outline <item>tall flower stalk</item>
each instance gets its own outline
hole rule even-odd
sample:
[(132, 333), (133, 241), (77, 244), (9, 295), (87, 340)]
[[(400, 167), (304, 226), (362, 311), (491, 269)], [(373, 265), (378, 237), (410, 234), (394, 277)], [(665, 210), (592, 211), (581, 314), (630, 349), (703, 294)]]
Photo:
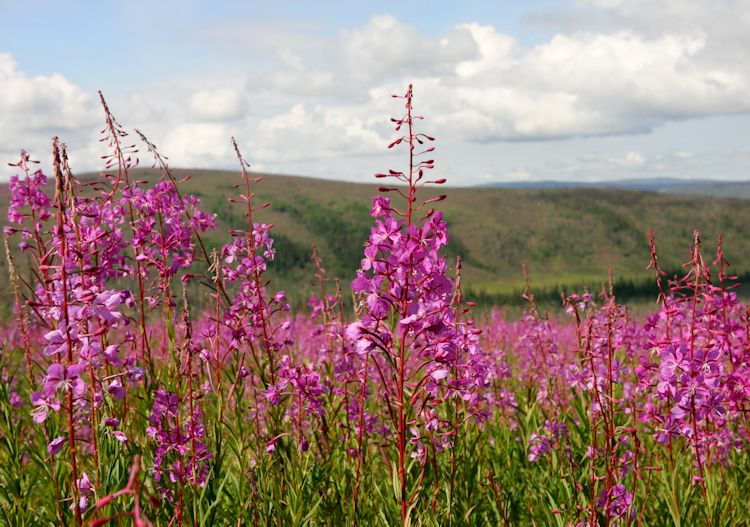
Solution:
[[(365, 249), (362, 264), (352, 285), (364, 315), (348, 327), (347, 333), (368, 366), (371, 360), (376, 380), (375, 395), (386, 410), (380, 421), (391, 424), (383, 429), (384, 436), (392, 445), (393, 460), (388, 464), (393, 476), (394, 490), (402, 524), (409, 522), (409, 512), (418, 498), (431, 456), (452, 446), (454, 430), (443, 402), (457, 395), (461, 387), (449, 383), (450, 372), (465, 361), (466, 347), (451, 307), (453, 290), (445, 259), (439, 252), (448, 242), (443, 215), (426, 205), (444, 200), (444, 194), (418, 203), (417, 191), (429, 183), (441, 185), (445, 179), (427, 180), (426, 175), (434, 166), (434, 161), (426, 156), (434, 151), (434, 138), (416, 130), (414, 122), (423, 118), (413, 113), (413, 90), (411, 84), (405, 94), (397, 97), (405, 102), (402, 117), (392, 119), (399, 136), (388, 146), (407, 145), (409, 162), (407, 170), (377, 174), (376, 178), (393, 180), (398, 186), (380, 187), (380, 192), (396, 193), (405, 201), (400, 205), (393, 204), (387, 197), (374, 198), (371, 214), (376, 221)], [(412, 479), (409, 473), (409, 457), (417, 462), (418, 470)], [(368, 378), (366, 368), (363, 377), (362, 398)], [(471, 379), (462, 379), (461, 383), (468, 387)]]

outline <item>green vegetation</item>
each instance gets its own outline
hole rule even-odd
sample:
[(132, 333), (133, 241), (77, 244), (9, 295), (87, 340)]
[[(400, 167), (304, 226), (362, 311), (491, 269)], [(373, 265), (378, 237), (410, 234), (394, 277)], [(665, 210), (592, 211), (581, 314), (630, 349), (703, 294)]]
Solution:
[[(750, 210), (744, 200), (610, 189), (547, 189), (455, 188), (442, 206), (450, 227), (449, 259), (461, 254), (464, 264), (464, 280), (470, 290), (486, 301), (517, 304), (523, 286), (522, 265), (526, 265), (539, 297), (557, 300), (560, 290), (587, 289), (599, 291), (611, 268), (622, 299), (653, 292), (652, 274), (646, 270), (648, 259), (647, 229), (653, 229), (663, 250), (665, 268), (678, 270), (689, 255), (685, 240), (690, 240), (693, 228), (700, 229), (705, 245), (710, 248), (721, 231), (726, 236), (728, 259), (750, 252), (750, 231), (744, 228), (750, 221)], [(306, 298), (312, 274), (310, 255), (313, 244), (317, 247), (330, 276), (340, 276), (345, 284), (352, 278), (369, 231), (370, 219), (368, 213), (375, 186), (288, 176), (265, 175), (257, 201), (271, 203), (260, 217), (264, 222), (273, 224), (277, 259), (269, 268), (273, 280), (285, 289), (294, 303)], [(240, 179), (235, 171), (181, 170), (177, 174), (193, 176), (183, 184), (185, 191), (201, 197), (205, 208), (217, 214), (219, 233), (206, 236), (208, 247), (218, 247), (227, 240), (225, 230), (245, 224), (241, 207), (227, 201), (240, 193), (234, 186)], [(0, 187), (0, 213), (4, 218), (7, 204), (7, 186)], [(7, 274), (4, 261), (0, 266), (0, 290), (6, 291)], [(156, 179), (155, 171), (141, 170), (139, 178)], [(733, 267), (736, 274), (750, 269)]]

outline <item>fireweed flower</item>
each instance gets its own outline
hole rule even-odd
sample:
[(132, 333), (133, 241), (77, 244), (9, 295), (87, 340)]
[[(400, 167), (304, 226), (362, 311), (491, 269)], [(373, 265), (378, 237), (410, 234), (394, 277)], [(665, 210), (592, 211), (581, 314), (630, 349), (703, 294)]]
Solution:
[[(80, 495), (78, 505), (81, 511), (85, 511), (88, 507), (89, 503), (89, 497), (93, 495), (93, 486), (91, 481), (85, 471), (78, 480), (78, 487)], [(75, 510), (75, 504), (70, 504), (70, 510)]]
[(276, 428), (281, 424), (290, 425), (302, 451), (306, 451), (310, 445), (303, 431), (309, 426), (309, 418), (322, 415), (323, 411), (320, 397), (324, 390), (314, 369), (302, 361), (297, 362), (288, 351), (294, 343), (294, 335), (290, 330), (293, 322), (281, 316), (291, 310), (283, 290), (271, 295), (267, 290), (268, 282), (264, 275), (268, 265), (275, 257), (274, 241), (270, 234), (271, 225), (254, 222), (253, 186), (262, 178), (251, 179), (247, 171), (249, 165), (240, 152), (235, 140), (233, 144), (241, 168), (245, 191), (238, 200), (246, 206), (247, 230), (231, 230), (233, 241), (222, 248), (219, 269), (223, 283), (235, 285), (236, 291), (223, 312), (221, 323), (228, 330), (227, 353), (243, 353), (252, 358), (236, 378), (250, 398), (249, 413), (253, 420), (261, 425), (259, 432), (270, 436), (268, 453), (275, 451), (275, 443), (282, 436)]
[(277, 383), (266, 389), (264, 396), (272, 405), (279, 405), (283, 397), (289, 401), (285, 408), (286, 418), (291, 424), (292, 429), (298, 439), (300, 448), (303, 452), (307, 450), (309, 443), (305, 436), (305, 432), (310, 426), (310, 417), (320, 417), (324, 414), (322, 397), (324, 390), (319, 374), (310, 367), (305, 365), (295, 367), (291, 365), (290, 357), (286, 355), (281, 358), (278, 372)]
[(598, 506), (601, 508), (608, 507), (609, 516), (613, 521), (624, 520), (629, 510), (633, 515), (635, 512), (631, 507), (633, 496), (631, 492), (622, 484), (617, 484), (608, 490), (604, 489), (599, 497)]
[[(54, 439), (47, 448), (51, 455), (59, 453), (66, 441), (68, 445), (76, 524), (81, 524), (81, 511), (87, 504), (88, 475), (79, 473), (77, 469), (87, 455), (92, 454), (97, 475), (99, 470), (98, 438), (99, 412), (103, 399), (100, 371), (105, 368), (110, 376), (115, 368), (133, 367), (132, 359), (123, 359), (120, 352), (122, 330), (131, 321), (125, 312), (134, 306), (130, 292), (112, 289), (109, 281), (129, 274), (128, 263), (122, 252), (127, 246), (121, 228), (123, 221), (122, 209), (112, 200), (112, 195), (83, 194), (81, 183), (74, 178), (67, 162), (66, 148), (55, 139), (52, 144), (56, 189), (53, 203), (48, 199), (45, 190), (46, 177), (40, 172), (13, 180), (14, 198), (9, 208), (10, 220), (21, 226), (7, 233), (21, 232), (24, 250), (29, 250), (39, 278), (33, 289), (33, 296), (26, 306), (19, 304), (19, 310), (29, 306), (31, 331), (44, 328), (44, 354), (50, 361), (40, 389), (32, 395), (34, 422), (42, 423), (64, 408), (68, 437)], [(117, 401), (125, 398), (124, 386), (115, 384), (109, 392)], [(75, 447), (80, 439), (89, 448)], [(25, 169), (28, 156), (17, 165)]]
[(557, 423), (546, 419), (544, 426), (532, 433), (529, 439), (529, 449), (528, 460), (531, 462), (536, 462), (554, 449), (555, 445), (568, 436), (567, 428), (564, 422)]
[[(189, 483), (202, 488), (205, 484), (209, 469), (209, 461), (212, 456), (206, 445), (202, 407), (196, 403), (191, 415), (187, 404), (181, 401), (177, 395), (163, 390), (157, 390), (146, 433), (153, 441), (155, 450), (152, 470), (155, 482), (165, 498), (173, 502), (175, 496), (171, 484), (182, 484)], [(116, 438), (121, 441), (128, 440), (124, 435)]]
[(62, 449), (67, 438), (61, 437), (57, 437), (50, 442), (47, 447), (47, 450), (50, 455), (53, 456), (57, 455)]
[(132, 188), (123, 193), (122, 202), (132, 204), (137, 213), (132, 243), (138, 250), (137, 258), (141, 263), (141, 271), (146, 279), (152, 269), (160, 278), (158, 287), (164, 290), (168, 285), (169, 281), (180, 269), (189, 267), (195, 256), (194, 232), (202, 233), (215, 228), (215, 218), (199, 210), (200, 200), (192, 195), (182, 196), (173, 182), (162, 180), (146, 191), (139, 187)]
[[(26, 240), (32, 238), (33, 232), (42, 230), (42, 226), (51, 216), (51, 202), (44, 190), (47, 182), (47, 176), (39, 170), (23, 178), (18, 175), (11, 176), (9, 183), (10, 202), (8, 203), (7, 218), (9, 223), (21, 226), (21, 228), (5, 227), (5, 234), (9, 235), (19, 231), (24, 241), (20, 248), (25, 249), (29, 248), (29, 244)], [(28, 222), (31, 226), (25, 227)]]
[[(408, 172), (390, 171), (375, 177), (395, 179), (408, 186), (402, 190), (396, 187), (381, 187), (380, 191), (400, 193), (406, 199), (402, 209), (384, 196), (374, 198), (370, 214), (374, 221), (352, 289), (358, 301), (359, 318), (348, 326), (346, 334), (356, 351), (374, 364), (377, 375), (372, 392), (384, 414), (378, 420), (391, 423), (391, 427), (382, 429), (398, 454), (395, 462), (400, 480), (401, 496), (397, 497), (402, 513), (402, 522), (406, 522), (408, 504), (406, 457), (417, 459), (423, 475), (431, 446), (437, 453), (453, 444), (448, 434), (452, 429), (444, 403), (449, 400), (473, 401), (477, 413), (477, 402), (488, 381), (488, 369), (481, 366), (478, 340), (458, 322), (452, 305), (454, 284), (447, 274), (448, 268), (441, 251), (448, 243), (446, 225), (441, 212), (432, 209), (422, 212), (423, 206), (443, 200), (445, 195), (416, 204), (416, 192), (427, 183), (442, 184), (444, 180), (425, 181), (425, 174), (434, 167), (434, 160), (422, 157), (433, 152), (432, 137), (415, 131), (412, 103), (413, 93), (410, 85), (404, 97), (406, 113), (393, 121), (397, 132), (402, 133), (389, 146), (408, 145), (410, 161)], [(365, 370), (362, 383), (368, 377)]]
[[(642, 417), (653, 429), (654, 438), (660, 443), (666, 444), (681, 437), (692, 447), (697, 470), (701, 472), (706, 463), (722, 461), (737, 442), (735, 430), (726, 424), (732, 421), (747, 401), (745, 390), (737, 390), (737, 372), (746, 370), (747, 354), (734, 354), (730, 351), (736, 347), (732, 340), (745, 333), (740, 331), (744, 308), (739, 305), (736, 295), (724, 286), (713, 286), (700, 254), (700, 241), (696, 232), (693, 249), (693, 260), (687, 264), (691, 270), (672, 285), (669, 295), (665, 295), (662, 310), (648, 319), (644, 329), (648, 337), (648, 346), (653, 352), (640, 358), (643, 364), (638, 370), (639, 386), (651, 396), (647, 412)], [(720, 243), (717, 263), (724, 262)], [(723, 277), (723, 267), (718, 276)]]
[(80, 378), (82, 367), (76, 364), (67, 367), (58, 363), (53, 363), (48, 367), (47, 374), (44, 380), (44, 386), (43, 390), (46, 396), (53, 397), (59, 389), (66, 390), (72, 390), (75, 395), (80, 395), (85, 387), (83, 382)]

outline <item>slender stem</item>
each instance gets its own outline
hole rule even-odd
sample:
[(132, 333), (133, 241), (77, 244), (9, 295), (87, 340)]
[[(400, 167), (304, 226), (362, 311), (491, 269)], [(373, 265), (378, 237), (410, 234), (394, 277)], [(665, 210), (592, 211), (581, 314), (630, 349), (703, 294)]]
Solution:
[[(693, 362), (694, 358), (697, 318), (697, 308), (699, 299), (700, 287), (700, 279), (702, 272), (700, 247), (702, 246), (696, 230), (694, 237), (693, 258), (693, 292), (690, 331), (690, 343), (689, 350), (691, 363)], [(698, 429), (697, 422), (697, 413), (695, 403), (695, 395), (691, 393), (690, 406), (691, 421), (693, 432), (692, 442), (693, 442), (696, 460), (698, 466), (702, 493), (705, 500), (707, 495), (704, 472), (699, 445)], [(691, 364), (691, 378), (694, 379), (695, 375)]]
[(357, 434), (357, 443), (358, 449), (356, 473), (354, 494), (353, 499), (353, 513), (355, 525), (357, 521), (357, 510), (361, 471), (361, 467), (364, 455), (363, 433), (365, 424), (364, 419), (365, 401), (367, 385), (369, 362), (370, 353), (368, 352), (366, 355), (359, 399), (359, 424)]
[[(111, 113), (102, 93), (99, 92), (101, 102), (104, 109), (106, 120), (106, 126), (117, 163), (117, 180), (110, 196), (114, 195), (120, 184), (124, 179), (126, 192), (131, 193), (131, 184), (128, 171), (129, 161), (125, 156), (120, 138), (125, 134)], [(151, 352), (147, 333), (145, 315), (145, 285), (143, 279), (140, 260), (141, 250), (137, 245), (131, 244), (134, 253), (137, 279), (138, 279), (140, 329), (141, 337), (141, 359), (152, 368)], [(128, 199), (128, 210), (131, 230), (135, 233), (135, 212), (132, 199)]]
[(264, 347), (269, 361), (271, 384), (275, 384), (275, 368), (273, 351), (271, 344), (269, 324), (269, 317), (261, 283), (260, 271), (255, 263), (257, 250), (253, 233), (254, 229), (253, 217), (252, 216), (253, 211), (251, 199), (252, 197), (250, 177), (247, 171), (247, 163), (242, 156), (236, 142), (233, 137), (232, 142), (241, 167), (242, 177), (245, 184), (246, 192), (245, 199), (247, 208), (246, 213), (248, 224), (248, 231), (246, 235), (247, 249), (249, 255), (253, 262), (253, 269), (252, 278), (254, 283), (254, 287), (258, 303), (258, 315), (261, 320)]
[[(68, 368), (73, 365), (73, 342), (70, 334), (68, 302), (67, 273), (66, 268), (68, 255), (65, 228), (65, 186), (63, 180), (63, 175), (60, 169), (60, 159), (58, 142), (56, 137), (53, 141), (53, 151), (55, 170), (55, 175), (57, 183), (56, 201), (57, 207), (57, 224), (59, 240), (59, 252), (61, 260), (59, 266), (62, 291), (62, 311), (65, 328), (65, 336), (67, 349), (66, 378)], [(79, 501), (78, 475), (74, 418), (73, 411), (74, 400), (72, 387), (68, 385), (66, 407), (68, 426), (69, 449), (71, 461), (74, 495), (74, 507), (77, 527), (82, 526), (82, 519)]]

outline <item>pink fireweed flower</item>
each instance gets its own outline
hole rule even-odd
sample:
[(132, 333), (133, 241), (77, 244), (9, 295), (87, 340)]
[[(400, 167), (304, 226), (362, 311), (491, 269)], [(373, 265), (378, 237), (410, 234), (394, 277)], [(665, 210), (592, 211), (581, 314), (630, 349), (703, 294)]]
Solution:
[(63, 437), (57, 437), (48, 444), (47, 449), (48, 453), (52, 456), (54, 456), (59, 453), (62, 449), (67, 439)]
[[(167, 481), (174, 483), (190, 483), (201, 488), (205, 485), (209, 470), (209, 460), (213, 457), (206, 444), (202, 410), (200, 404), (195, 404), (192, 415), (187, 411), (187, 419), (180, 422), (179, 413), (186, 410), (188, 405), (181, 401), (177, 395), (163, 390), (157, 390), (148, 426), (146, 430), (148, 436), (152, 439), (154, 446), (153, 478), (166, 500), (174, 501), (174, 493)], [(119, 441), (126, 442), (127, 438), (123, 435), (115, 436)]]

